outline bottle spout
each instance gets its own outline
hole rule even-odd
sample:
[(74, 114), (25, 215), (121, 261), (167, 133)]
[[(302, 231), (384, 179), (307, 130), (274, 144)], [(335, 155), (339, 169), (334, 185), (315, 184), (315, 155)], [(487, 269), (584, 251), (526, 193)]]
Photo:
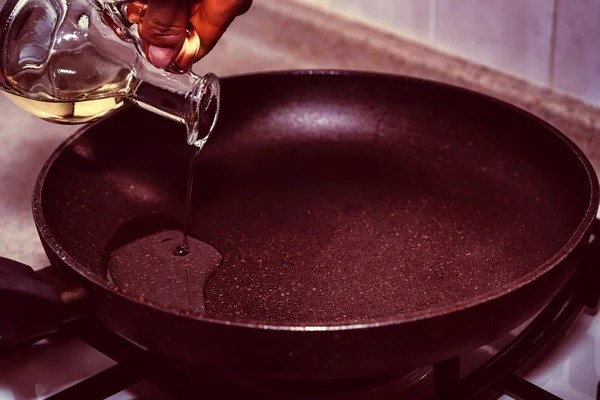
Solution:
[(220, 109), (220, 83), (218, 77), (210, 72), (202, 77), (190, 72), (186, 73), (168, 73), (144, 62), (144, 68), (140, 68), (138, 76), (139, 80), (131, 87), (127, 97), (131, 101), (140, 107), (177, 122), (185, 125), (187, 129), (187, 143), (191, 145), (202, 146), (216, 125)]
[(218, 120), (220, 109), (220, 83), (218, 78), (214, 73), (209, 73), (199, 78), (198, 83), (193, 90), (189, 93), (187, 114), (185, 118), (187, 130), (187, 141), (189, 145), (203, 146), (214, 129)]

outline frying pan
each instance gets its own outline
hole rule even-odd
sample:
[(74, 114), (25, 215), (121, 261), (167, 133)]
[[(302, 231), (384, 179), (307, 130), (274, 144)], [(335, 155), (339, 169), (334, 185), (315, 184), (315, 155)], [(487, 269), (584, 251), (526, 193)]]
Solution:
[(33, 193), (33, 216), (51, 266), (40, 272), (3, 258), (0, 283), (0, 319), (4, 344), (14, 344), (59, 329), (63, 321), (89, 315), (134, 342), (176, 359), (277, 378), (310, 379), (347, 378), (392, 374), (446, 359), (488, 343), (518, 326), (539, 311), (585, 261), (599, 200), (596, 174), (582, 152), (560, 132), (534, 116), (505, 103), (465, 89), (409, 77), (347, 71), (291, 71), (229, 77), (222, 80), (222, 115), (196, 166), (190, 228), (192, 251), (184, 260), (169, 253), (180, 242), (190, 148), (185, 145), (184, 127), (139, 109), (128, 108), (79, 130), (56, 150), (43, 167)]

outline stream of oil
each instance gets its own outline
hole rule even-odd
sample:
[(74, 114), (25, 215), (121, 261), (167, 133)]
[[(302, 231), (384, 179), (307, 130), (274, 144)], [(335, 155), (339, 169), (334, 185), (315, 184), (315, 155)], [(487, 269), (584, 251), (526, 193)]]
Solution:
[(186, 199), (184, 214), (183, 237), (182, 244), (177, 247), (172, 255), (181, 256), (186, 256), (190, 251), (188, 240), (188, 232), (192, 197), (194, 177), (195, 175), (195, 167), (200, 153), (207, 140), (203, 140), (198, 143), (190, 161), (187, 180)]
[[(175, 307), (196, 313), (204, 314), (206, 310), (204, 289), (208, 281), (220, 266), (223, 259), (220, 253), (211, 245), (189, 235), (193, 186), (197, 161), (202, 150), (208, 139), (207, 137), (195, 143), (188, 170), (184, 213), (183, 232), (177, 229), (177, 223), (167, 216), (153, 215), (141, 216), (121, 226), (113, 235), (101, 254), (101, 266), (103, 277), (119, 290), (134, 295), (143, 300), (170, 307)], [(181, 243), (173, 249), (174, 243)]]

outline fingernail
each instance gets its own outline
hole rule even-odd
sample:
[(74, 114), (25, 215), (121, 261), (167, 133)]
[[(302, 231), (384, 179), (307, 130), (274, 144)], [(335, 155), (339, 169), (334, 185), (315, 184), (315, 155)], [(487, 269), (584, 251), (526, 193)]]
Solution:
[(175, 50), (168, 48), (164, 48), (152, 45), (149, 45), (148, 52), (149, 59), (151, 63), (155, 66), (159, 68), (164, 68), (170, 65), (175, 55)]

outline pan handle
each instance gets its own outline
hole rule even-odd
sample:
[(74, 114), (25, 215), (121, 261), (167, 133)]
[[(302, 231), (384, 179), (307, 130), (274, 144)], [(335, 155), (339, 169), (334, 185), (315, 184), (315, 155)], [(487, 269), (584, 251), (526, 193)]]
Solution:
[(34, 340), (58, 331), (64, 323), (84, 315), (85, 291), (80, 287), (73, 287), (57, 276), (52, 266), (36, 272), (30, 267), (19, 262), (5, 258), (0, 257), (0, 345), (5, 348)]

